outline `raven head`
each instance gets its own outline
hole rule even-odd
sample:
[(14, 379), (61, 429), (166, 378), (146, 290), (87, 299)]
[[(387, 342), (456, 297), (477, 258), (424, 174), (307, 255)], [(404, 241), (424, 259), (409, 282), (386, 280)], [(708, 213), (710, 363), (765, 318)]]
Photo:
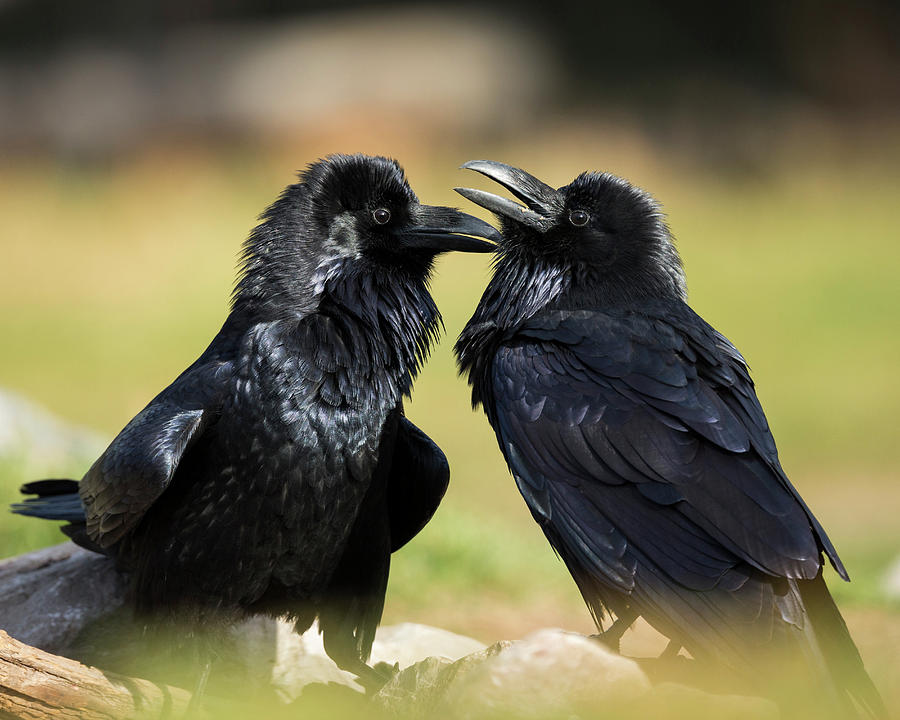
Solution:
[(358, 155), (333, 155), (310, 166), (301, 178), (308, 191), (307, 198), (308, 212), (314, 220), (324, 245), (334, 248), (339, 254), (394, 265), (433, 259), (435, 255), (446, 251), (491, 252), (494, 245), (478, 238), (500, 239), (497, 231), (489, 224), (455, 209), (421, 204), (405, 178), (403, 170), (396, 161), (382, 157)]
[(300, 176), (298, 183), (287, 187), (278, 200), (263, 213), (261, 221), (244, 246), (242, 275), (235, 292), (236, 305), (243, 301), (255, 308), (264, 308), (268, 313), (303, 312), (313, 309), (329, 284), (336, 279), (375, 273), (394, 275), (397, 281), (424, 282), (428, 279), (435, 256), (445, 251), (490, 252), (495, 246), (479, 237), (499, 241), (499, 234), (491, 225), (455, 209), (421, 204), (409, 185), (400, 166), (393, 159), (356, 155), (333, 155), (310, 165)]
[(522, 170), (494, 161), (476, 160), (461, 166), (480, 173), (504, 186), (523, 204), (486, 192), (469, 188), (455, 188), (461, 195), (496, 214), (502, 222), (503, 238), (497, 249), (499, 256), (517, 262), (533, 262), (552, 272), (566, 275), (568, 292), (579, 295), (583, 302), (651, 296), (685, 297), (685, 282), (681, 261), (659, 206), (650, 195), (622, 179), (608, 173), (588, 172), (579, 175), (568, 185), (555, 189)]

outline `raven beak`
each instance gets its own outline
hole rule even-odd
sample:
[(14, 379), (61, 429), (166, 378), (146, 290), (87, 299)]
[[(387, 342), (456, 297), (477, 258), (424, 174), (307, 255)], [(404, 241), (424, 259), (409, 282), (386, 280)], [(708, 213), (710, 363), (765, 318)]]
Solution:
[(541, 231), (547, 231), (554, 223), (554, 216), (563, 209), (563, 199), (558, 191), (523, 170), (496, 161), (476, 160), (465, 163), (461, 168), (473, 170), (499, 183), (528, 207), (524, 207), (508, 199), (480, 190), (469, 188), (454, 188), (462, 196), (500, 216), (506, 217)]
[[(500, 240), (500, 233), (491, 225), (479, 219), (453, 208), (437, 206), (419, 205), (413, 207), (411, 223), (397, 233), (403, 247), (425, 249), (437, 252), (451, 251), (474, 252), (492, 252), (495, 248), (494, 244)], [(484, 238), (493, 242), (487, 242), (479, 238)]]

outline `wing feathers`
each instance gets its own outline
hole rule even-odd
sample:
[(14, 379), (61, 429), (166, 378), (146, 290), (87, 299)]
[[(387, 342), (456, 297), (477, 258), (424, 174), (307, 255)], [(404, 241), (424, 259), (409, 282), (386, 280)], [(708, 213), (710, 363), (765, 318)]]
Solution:
[(115, 544), (138, 523), (145, 512), (164, 491), (171, 481), (185, 452), (218, 415), (225, 384), (230, 375), (230, 363), (215, 363), (189, 370), (159, 395), (124, 428), (88, 471), (78, 488), (85, 507), (88, 536), (104, 549)]
[(820, 570), (822, 548), (839, 564), (831, 544), (781, 470), (769, 428), (740, 353), (685, 306), (681, 313), (549, 312), (532, 319), (508, 337), (495, 354), (491, 374), (492, 397), (490, 411), (509, 465), (528, 504), (584, 589), (591, 574), (656, 608), (660, 621), (703, 625), (728, 646), (740, 645), (729, 624), (772, 624), (776, 606), (771, 583), (780, 578), (814, 578)]

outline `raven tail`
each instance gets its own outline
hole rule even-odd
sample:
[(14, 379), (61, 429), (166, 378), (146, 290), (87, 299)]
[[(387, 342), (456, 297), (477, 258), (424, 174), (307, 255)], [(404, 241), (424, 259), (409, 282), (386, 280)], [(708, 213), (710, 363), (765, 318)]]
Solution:
[(70, 479), (47, 479), (28, 483), (22, 486), (20, 490), (23, 494), (38, 496), (11, 505), (12, 512), (22, 515), (54, 520), (61, 520), (77, 523), (85, 523), (85, 512), (78, 494), (78, 482)]
[(878, 691), (866, 670), (859, 652), (837, 607), (827, 588), (820, 572), (814, 580), (798, 581), (796, 585), (814, 633), (828, 673), (835, 687), (853, 699), (870, 717), (885, 720), (890, 716)]
[(79, 545), (91, 551), (107, 554), (105, 550), (96, 545), (87, 535), (85, 511), (78, 493), (79, 482), (69, 479), (47, 479), (27, 483), (19, 489), (23, 494), (36, 496), (11, 505), (12, 512), (21, 515), (59, 521), (66, 521), (70, 524), (62, 526), (61, 531)]

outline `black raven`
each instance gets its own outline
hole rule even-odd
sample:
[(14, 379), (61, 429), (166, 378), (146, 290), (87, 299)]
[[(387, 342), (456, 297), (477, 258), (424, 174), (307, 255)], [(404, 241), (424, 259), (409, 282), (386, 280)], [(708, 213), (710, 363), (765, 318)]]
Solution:
[(854, 698), (875, 714), (884, 708), (822, 577), (824, 554), (845, 581), (848, 576), (826, 533), (783, 472), (769, 428), (741, 353), (686, 305), (685, 276), (669, 230), (656, 202), (645, 192), (608, 173), (584, 173), (558, 191), (521, 170), (493, 161), (474, 161), (463, 165), (500, 183), (525, 205), (480, 190), (457, 188), (463, 196), (495, 213), (503, 224), (493, 277), (456, 346), (459, 363), (473, 389), (473, 405), (482, 404), (516, 483), (531, 512), (575, 580), (599, 628), (607, 614), (616, 618), (604, 639), (617, 648), (620, 635), (639, 615), (671, 640), (667, 658), (683, 647), (708, 667), (728, 666), (767, 683), (773, 674), (759, 669), (776, 657)]
[(39, 481), (25, 485), (22, 492), (39, 495), (13, 507), (19, 513), (71, 522), (62, 529), (79, 544), (116, 557), (132, 573), (135, 608), (149, 617), (187, 611), (201, 623), (226, 613), (288, 616), (301, 633), (318, 617), (327, 653), (340, 666), (375, 684), (381, 678), (366, 663), (382, 613), (391, 553), (415, 536), (432, 517), (447, 487), (450, 469), (441, 450), (403, 415), (403, 402), (442, 322), (427, 286), (435, 257), (445, 251), (489, 252), (494, 245), (471, 236), (497, 239), (494, 227), (454, 209), (420, 204), (395, 160), (359, 155), (336, 155), (313, 164), (269, 207), (243, 247), (242, 268), (226, 322), (202, 355), (124, 428), (81, 480)]

